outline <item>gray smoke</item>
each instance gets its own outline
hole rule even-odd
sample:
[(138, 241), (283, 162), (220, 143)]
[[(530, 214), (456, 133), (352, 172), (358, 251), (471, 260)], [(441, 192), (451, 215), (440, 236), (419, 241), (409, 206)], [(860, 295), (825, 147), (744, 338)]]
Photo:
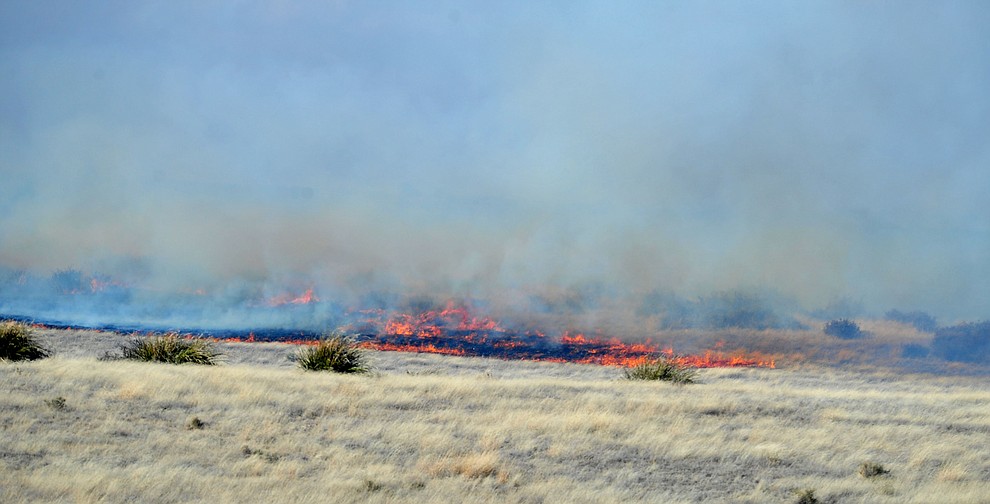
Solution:
[(141, 287), (144, 297), (204, 291), (214, 300), (240, 302), (315, 287), (323, 298), (355, 303), (376, 292), (482, 299), (507, 306), (592, 289), (611, 299), (635, 300), (656, 292), (675, 292), (687, 300), (735, 290), (773, 290), (809, 311), (847, 297), (878, 314), (892, 308), (929, 311), (943, 320), (986, 318), (990, 287), (990, 145), (990, 40), (984, 35), (990, 14), (986, 2), (914, 3), (594, 3), (542, 6), (527, 2), (486, 5), (343, 2), (119, 2), (85, 3), (7, 1), (0, 14), (0, 266), (44, 278), (66, 268), (101, 274)]

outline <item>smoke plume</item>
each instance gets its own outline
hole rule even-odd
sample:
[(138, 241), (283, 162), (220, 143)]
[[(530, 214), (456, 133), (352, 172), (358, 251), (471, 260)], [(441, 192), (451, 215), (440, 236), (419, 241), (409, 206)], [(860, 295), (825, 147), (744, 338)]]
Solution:
[(57, 273), (75, 271), (116, 283), (125, 294), (103, 300), (136, 319), (212, 302), (194, 313), (217, 324), (244, 320), (223, 306), (255, 307), (269, 298), (313, 289), (320, 298), (351, 306), (390, 296), (471, 299), (503, 308), (586, 311), (598, 303), (628, 305), (631, 312), (666, 292), (699, 305), (733, 292), (763, 293), (797, 310), (814, 310), (846, 298), (872, 312), (924, 310), (946, 321), (986, 319), (990, 287), (990, 94), (990, 10), (984, 2), (918, 3), (581, 3), (562, 5), (369, 2), (7, 2), (0, 7), (0, 276), (5, 309), (16, 309), (30, 287), (58, 285)]

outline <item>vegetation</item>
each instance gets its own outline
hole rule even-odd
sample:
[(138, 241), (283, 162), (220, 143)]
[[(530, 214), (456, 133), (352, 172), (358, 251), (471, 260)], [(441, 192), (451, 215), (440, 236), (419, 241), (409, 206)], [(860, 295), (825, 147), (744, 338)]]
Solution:
[(107, 357), (150, 362), (157, 362), (173, 364), (187, 364), (214, 365), (218, 364), (222, 354), (216, 350), (213, 344), (207, 340), (180, 337), (177, 333), (168, 333), (163, 335), (134, 340), (121, 346), (121, 355)]
[(54, 410), (59, 411), (65, 410), (67, 407), (66, 400), (63, 396), (59, 396), (51, 399), (47, 399), (44, 401), (47, 406)]
[(922, 311), (918, 311), (902, 312), (898, 310), (890, 310), (885, 315), (885, 319), (911, 325), (921, 332), (935, 332), (938, 326), (936, 319), (932, 316)]
[(820, 502), (815, 495), (815, 489), (804, 489), (797, 492), (798, 498), (795, 502), (798, 504), (816, 504)]
[(990, 320), (976, 323), (965, 323), (950, 327), (939, 328), (935, 333), (932, 343), (932, 353), (942, 359), (963, 362), (990, 362)]
[(203, 429), (206, 424), (200, 418), (196, 416), (191, 416), (193, 417), (188, 418), (185, 424), (186, 430), (196, 430)]
[(330, 371), (340, 373), (366, 373), (371, 369), (367, 365), (363, 349), (359, 347), (354, 339), (337, 332), (333, 332), (321, 339), (316, 345), (307, 347), (300, 350), (295, 357), (298, 366), (308, 371)]
[(865, 334), (856, 323), (848, 319), (837, 319), (826, 323), (823, 330), (826, 335), (837, 337), (841, 339), (855, 339), (863, 337)]
[(674, 359), (663, 356), (657, 358), (628, 369), (624, 371), (626, 379), (633, 380), (668, 381), (674, 383), (682, 384), (693, 383), (698, 370), (679, 363)]
[(866, 461), (859, 466), (858, 473), (861, 476), (868, 479), (889, 474), (890, 471), (885, 468), (882, 464)]
[(30, 328), (22, 323), (11, 321), (0, 322), (0, 360), (14, 361), (31, 360), (37, 360), (50, 356), (50, 352), (37, 342)]

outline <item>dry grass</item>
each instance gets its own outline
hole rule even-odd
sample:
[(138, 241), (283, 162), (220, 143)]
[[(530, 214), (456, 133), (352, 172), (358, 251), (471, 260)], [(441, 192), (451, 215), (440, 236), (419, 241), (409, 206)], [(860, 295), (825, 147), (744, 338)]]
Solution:
[[(216, 367), (158, 366), (126, 361), (96, 361), (97, 352), (68, 349), (50, 360), (0, 364), (0, 380), (7, 392), (0, 399), (0, 502), (45, 501), (100, 502), (262, 502), (791, 502), (806, 488), (821, 502), (987, 502), (990, 498), (990, 395), (984, 379), (853, 373), (822, 368), (701, 370), (693, 387), (624, 380), (618, 369), (369, 352), (378, 376), (360, 376), (302, 372), (289, 359), (297, 347), (278, 345), (224, 345), (230, 364)], [(891, 471), (882, 478), (863, 478), (857, 471), (868, 460)], [(110, 342), (114, 336), (86, 332), (91, 340)], [(59, 409), (49, 405), (55, 398), (65, 398)]]

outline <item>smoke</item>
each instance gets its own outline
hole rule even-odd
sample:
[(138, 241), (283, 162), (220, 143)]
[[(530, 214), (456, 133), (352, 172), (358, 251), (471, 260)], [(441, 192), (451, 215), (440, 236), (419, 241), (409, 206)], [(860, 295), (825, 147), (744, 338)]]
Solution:
[(383, 292), (478, 299), (509, 306), (591, 291), (621, 302), (670, 291), (686, 299), (717, 299), (719, 292), (771, 290), (811, 311), (839, 298), (853, 298), (877, 314), (893, 308), (928, 311), (945, 320), (985, 318), (990, 291), (990, 149), (985, 140), (990, 122), (990, 46), (983, 34), (990, 12), (982, 2), (794, 5), (789, 2), (730, 5), (717, 3), (541, 6), (526, 3), (486, 6), (297, 2), (50, 3), (13, 1), (0, 8), (0, 265), (43, 278), (66, 268), (107, 275), (154, 298), (205, 291), (214, 299), (239, 302), (315, 286), (322, 298), (349, 304)]

